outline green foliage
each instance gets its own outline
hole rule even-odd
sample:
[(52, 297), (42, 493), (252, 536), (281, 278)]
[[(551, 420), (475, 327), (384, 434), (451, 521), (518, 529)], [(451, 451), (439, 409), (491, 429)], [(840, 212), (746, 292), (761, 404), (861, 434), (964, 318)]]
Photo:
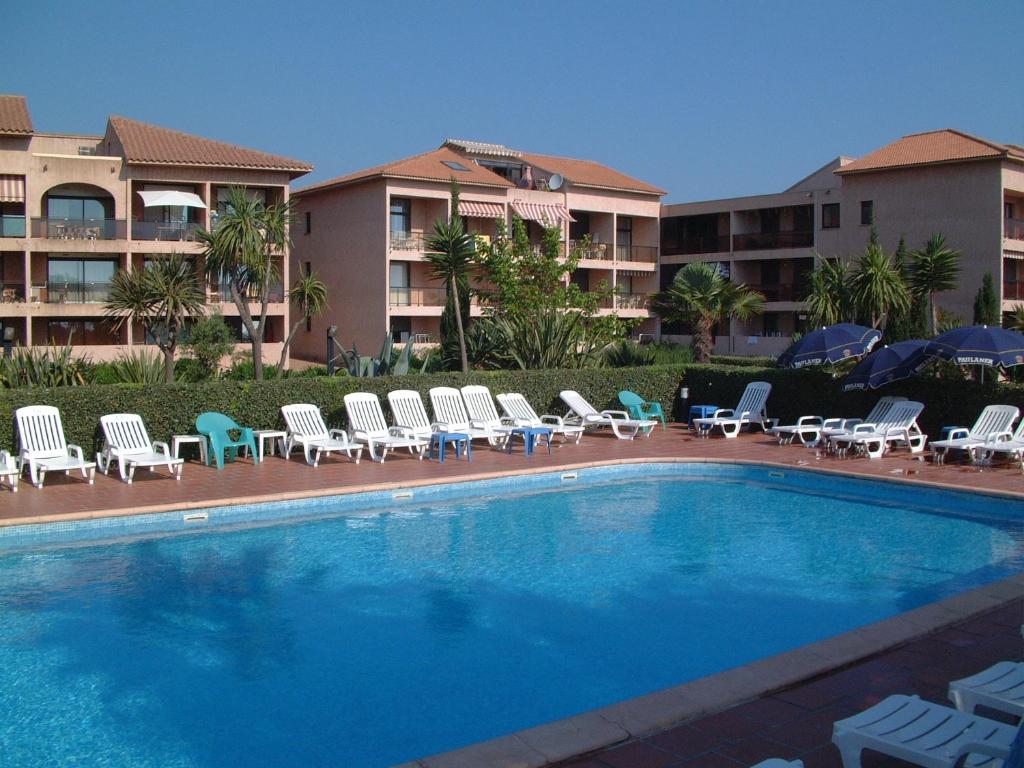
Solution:
[(288, 293), (289, 300), (296, 310), (295, 315), (296, 319), (283, 344), (279, 361), (278, 368), (283, 370), (287, 362), (290, 346), (295, 335), (299, 328), (311, 318), (321, 314), (328, 308), (327, 295), (327, 287), (313, 271), (306, 274), (300, 274), (293, 284)]
[[(918, 316), (923, 317), (915, 306), (916, 298), (908, 287), (909, 301), (905, 309), (895, 307), (891, 308), (885, 327), (881, 344), (888, 344), (912, 338), (923, 338), (924, 330), (918, 331), (916, 320)], [(901, 236), (897, 248), (892, 257), (892, 265), (899, 273), (905, 286), (909, 286), (909, 250), (907, 249), (905, 237)]]
[(940, 307), (938, 310), (938, 316), (936, 328), (936, 336), (956, 328), (963, 327), (965, 324), (964, 318), (958, 314), (945, 310)]
[(5, 388), (29, 388), (79, 386), (85, 384), (91, 367), (88, 360), (74, 357), (70, 340), (65, 347), (25, 348), (17, 347), (12, 350), (12, 357), (0, 357), (0, 384)]
[(762, 294), (741, 284), (737, 284), (721, 275), (716, 266), (701, 262), (695, 262), (686, 265), (677, 272), (670, 286), (665, 290), (654, 295), (652, 299), (652, 307), (661, 318), (671, 323), (680, 322), (688, 324), (692, 328), (694, 357), (699, 362), (708, 362), (713, 344), (711, 330), (715, 323), (734, 317), (743, 320), (762, 312), (765, 300)]
[(409, 372), (412, 355), (412, 339), (408, 340), (396, 359), (393, 353), (393, 343), (392, 338), (389, 334), (385, 339), (378, 357), (360, 356), (354, 344), (351, 352), (342, 349), (337, 353), (342, 369), (350, 376), (360, 378), (369, 378), (394, 375), (403, 375)]
[(933, 336), (938, 332), (939, 314), (935, 299), (935, 294), (955, 289), (960, 271), (959, 259), (961, 255), (959, 251), (948, 247), (942, 234), (937, 233), (932, 236), (922, 248), (911, 253), (910, 288), (915, 295), (927, 298), (930, 314), (930, 331)]
[(606, 342), (603, 333), (594, 333), (588, 320), (580, 312), (546, 308), (529, 318), (518, 315), (489, 318), (480, 321), (480, 325), (487, 325), (496, 340), (496, 355), (503, 367), (515, 367), (525, 370), (556, 368), (579, 368), (599, 364)]
[[(683, 345), (665, 342), (660, 342), (645, 346), (653, 351), (655, 357), (654, 362), (655, 365), (679, 365), (694, 363), (694, 356), (692, 347), (688, 345)], [(716, 360), (712, 355), (712, 363)]]
[(469, 321), (469, 304), (470, 300), (469, 275), (473, 268), (476, 245), (476, 239), (465, 231), (459, 211), (459, 187), (453, 177), (451, 184), (451, 215), (447, 222), (435, 222), (434, 233), (427, 241), (428, 253), (424, 256), (431, 268), (431, 276), (442, 281), (447, 294), (446, 305), (441, 323), (442, 335), (451, 336), (452, 318), (459, 348), (459, 358), (462, 372), (468, 371), (468, 361), (465, 337), (465, 328)]
[(164, 363), (160, 355), (150, 353), (144, 347), (135, 351), (122, 353), (118, 359), (112, 364), (113, 372), (118, 383), (149, 384), (156, 384), (166, 380)]
[(621, 368), (626, 367), (637, 367), (650, 365), (655, 362), (655, 352), (651, 345), (643, 346), (632, 340), (623, 340), (609, 347), (605, 352), (605, 362), (608, 366)]
[(1001, 314), (999, 300), (993, 287), (993, 275), (987, 271), (983, 277), (982, 284), (975, 298), (973, 310), (973, 324), (978, 325), (999, 326), (1001, 322)]
[(856, 308), (852, 290), (851, 271), (846, 263), (840, 259), (826, 259), (816, 255), (818, 265), (809, 275), (809, 291), (805, 299), (808, 308), (809, 322), (812, 327), (821, 327), (854, 320)]
[(909, 310), (910, 298), (900, 270), (877, 243), (877, 241), (869, 244), (865, 251), (858, 259), (855, 271), (852, 276), (852, 298), (859, 315), (869, 321), (872, 328), (879, 328), (891, 313), (904, 313)]
[(1013, 307), (1012, 311), (1008, 314), (1006, 327), (1014, 331), (1024, 332), (1024, 304), (1018, 304)]
[(219, 313), (201, 318), (194, 323), (190, 330), (188, 338), (183, 345), (200, 367), (201, 378), (214, 378), (219, 374), (221, 360), (232, 352), (235, 342), (235, 335)]

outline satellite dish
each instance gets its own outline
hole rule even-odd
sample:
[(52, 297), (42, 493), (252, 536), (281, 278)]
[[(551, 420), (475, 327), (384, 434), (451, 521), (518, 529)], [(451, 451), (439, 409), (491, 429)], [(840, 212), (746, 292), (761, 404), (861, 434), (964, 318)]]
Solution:
[(562, 187), (564, 183), (564, 179), (561, 175), (556, 173), (557, 174), (552, 174), (548, 180), (548, 188), (553, 191), (558, 189)]

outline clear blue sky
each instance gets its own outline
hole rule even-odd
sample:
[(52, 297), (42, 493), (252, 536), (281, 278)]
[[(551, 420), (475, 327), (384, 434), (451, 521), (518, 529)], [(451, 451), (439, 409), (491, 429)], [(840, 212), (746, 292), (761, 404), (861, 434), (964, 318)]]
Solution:
[(669, 190), (668, 202), (778, 191), (839, 154), (857, 156), (908, 133), (952, 126), (997, 141), (1024, 143), (1021, 54), (1024, 1), (897, 2), (535, 2), (263, 2), (55, 2), (8, 3), (4, 14), (4, 64), (0, 71), (0, 93), (26, 94), (37, 130), (101, 133), (111, 113), (309, 161), (317, 167), (300, 185), (435, 148), (448, 136), (498, 142), (520, 149), (598, 160)]

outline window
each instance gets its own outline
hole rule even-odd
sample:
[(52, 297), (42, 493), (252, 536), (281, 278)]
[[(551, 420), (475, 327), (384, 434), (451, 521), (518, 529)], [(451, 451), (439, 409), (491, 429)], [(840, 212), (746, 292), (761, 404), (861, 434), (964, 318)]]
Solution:
[(822, 205), (821, 210), (822, 219), (821, 224), (822, 229), (831, 228), (838, 228), (840, 225), (840, 203), (827, 203)]
[(617, 216), (617, 242), (619, 246), (632, 246), (632, 237), (633, 221), (631, 216)]
[(109, 297), (110, 284), (118, 268), (118, 261), (112, 260), (57, 259), (50, 258), (47, 267), (47, 279), (48, 299), (49, 303), (104, 303)]
[(400, 198), (392, 197), (390, 205), (390, 231), (392, 236), (399, 235), (409, 236), (411, 230), (411, 200), (404, 198)]
[(460, 172), (469, 172), (470, 169), (460, 163), (456, 161), (442, 161), (442, 164), (448, 167), (453, 170)]
[(1012, 202), (1004, 202), (1004, 218), (1009, 219), (1014, 219), (1015, 207)]
[(870, 226), (874, 222), (873, 211), (873, 201), (869, 200), (860, 202), (861, 224), (863, 226)]
[(391, 262), (389, 269), (389, 301), (392, 306), (409, 306), (411, 302), (410, 273), (409, 264), (405, 262)]
[(78, 221), (101, 221), (113, 217), (113, 199), (82, 197), (65, 197), (50, 195), (47, 199), (47, 215), (49, 219)]
[(67, 319), (63, 320), (48, 320), (46, 325), (47, 331), (47, 338), (57, 345), (62, 346), (72, 343), (76, 345), (108, 345), (120, 343), (120, 334), (114, 331), (110, 323), (103, 320), (86, 320)]
[(398, 343), (406, 343), (412, 335), (411, 322), (411, 318), (407, 317), (395, 317), (391, 319), (391, 333), (393, 342)]
[[(229, 208), (230, 187), (218, 187), (216, 190), (216, 213), (223, 214), (227, 212)], [(265, 206), (267, 202), (267, 195), (266, 191), (262, 189), (244, 188), (245, 195), (249, 200), (258, 202)]]
[(306, 211), (305, 214), (305, 234), (311, 234), (311, 211)]

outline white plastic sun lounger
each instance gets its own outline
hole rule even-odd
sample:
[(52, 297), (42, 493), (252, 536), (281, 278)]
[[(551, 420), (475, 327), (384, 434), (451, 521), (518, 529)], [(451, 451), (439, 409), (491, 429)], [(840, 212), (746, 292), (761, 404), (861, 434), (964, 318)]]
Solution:
[[(343, 397), (349, 420), (351, 437), (355, 440), (368, 444), (371, 460), (383, 462), (389, 450), (405, 448), (422, 460), (429, 441), (418, 437), (410, 428), (396, 426), (388, 427), (378, 397), (372, 393), (351, 393)], [(378, 448), (381, 452), (378, 459)]]
[(20, 475), (21, 473), (17, 466), (16, 462), (7, 450), (0, 450), (0, 478), (7, 477), (11, 486), (12, 492), (17, 492)]
[(452, 431), (441, 427), (445, 426), (429, 420), (420, 393), (414, 390), (395, 390), (388, 393), (387, 397), (393, 417), (394, 425), (407, 428), (417, 437), (428, 440), (434, 432), (445, 431)]
[(358, 464), (360, 460), (363, 446), (359, 443), (352, 441), (343, 429), (328, 429), (318, 405), (303, 403), (283, 406), (281, 410), (287, 429), (284, 454), (286, 459), (290, 457), (291, 451), (296, 444), (302, 446), (307, 464), (317, 467), (322, 455), (334, 452), (344, 452), (348, 458)]
[(913, 454), (923, 452), (927, 438), (921, 431), (915, 422), (925, 406), (921, 402), (907, 400), (894, 404), (885, 420), (877, 423), (864, 422), (855, 426), (851, 432), (833, 437), (829, 440), (833, 450), (841, 456), (845, 456), (850, 449), (866, 454), (869, 458), (880, 458), (893, 444), (906, 445)]
[(844, 768), (861, 768), (861, 751), (869, 749), (928, 768), (954, 768), (966, 756), (962, 764), (966, 768), (998, 768), (1007, 757), (1018, 728), (922, 700), (916, 696), (893, 695), (860, 714), (834, 723), (833, 742), (840, 751)]
[(771, 383), (756, 381), (748, 384), (735, 409), (718, 409), (711, 417), (696, 419), (694, 423), (700, 436), (706, 437), (716, 428), (721, 429), (725, 438), (736, 438), (744, 425), (758, 425), (765, 432), (770, 428), (766, 410), (766, 403), (771, 390)]
[(1024, 420), (1022, 420), (1015, 433), (1006, 432), (1002, 434), (994, 436), (976, 451), (981, 460), (986, 461), (1002, 456), (1011, 461), (1020, 461), (1024, 468)]
[(942, 464), (950, 450), (960, 450), (966, 452), (972, 463), (978, 459), (982, 447), (988, 442), (1010, 431), (1019, 414), (1019, 408), (1008, 405), (990, 405), (984, 409), (971, 429), (963, 428), (953, 429), (946, 439), (931, 442), (934, 463)]
[(796, 424), (771, 427), (766, 433), (778, 437), (780, 445), (787, 445), (796, 440), (802, 444), (812, 447), (822, 443), (828, 444), (829, 438), (847, 433), (857, 424), (865, 422), (876, 423), (883, 420), (895, 402), (907, 400), (903, 396), (886, 396), (879, 399), (866, 418), (821, 417), (812, 415), (799, 417)]
[(94, 483), (96, 464), (85, 460), (82, 447), (66, 442), (59, 411), (56, 407), (41, 405), (18, 408), (15, 413), (20, 447), (18, 461), (20, 472), (28, 467), (31, 480), (38, 488), (42, 488), (47, 471), (63, 471), (67, 475), (78, 469), (90, 485)]
[(886, 420), (889, 413), (896, 403), (903, 402), (908, 398), (901, 396), (886, 396), (879, 399), (865, 418), (834, 418), (825, 420), (821, 432), (820, 441), (827, 447), (831, 447), (830, 442), (832, 438), (850, 433), (860, 423), (878, 423)]
[(987, 669), (970, 677), (951, 682), (949, 686), (949, 696), (959, 710), (968, 714), (973, 713), (976, 706), (980, 705), (1024, 719), (1024, 662), (1001, 661)]
[(136, 467), (144, 467), (152, 470), (158, 466), (165, 466), (176, 480), (181, 480), (184, 463), (183, 459), (172, 456), (169, 444), (161, 441), (154, 442), (150, 439), (141, 416), (137, 414), (120, 413), (101, 416), (100, 422), (105, 440), (103, 448), (97, 455), (97, 462), (102, 472), (107, 474), (113, 461), (117, 461), (121, 479), (130, 485), (133, 481)]
[(446, 431), (468, 434), (471, 440), (487, 440), (490, 445), (497, 447), (504, 447), (509, 439), (511, 426), (502, 424), (499, 420), (498, 424), (491, 424), (471, 418), (461, 392), (457, 389), (450, 387), (434, 387), (429, 390), (429, 396), (436, 423)]
[(512, 419), (516, 426), (537, 427), (546, 427), (552, 429), (554, 434), (560, 434), (566, 443), (571, 437), (575, 443), (579, 443), (585, 429), (582, 425), (565, 424), (564, 419), (556, 415), (545, 414), (538, 416), (526, 398), (521, 393), (505, 393), (495, 396), (507, 419)]
[(658, 422), (654, 420), (639, 420), (630, 418), (628, 412), (619, 410), (607, 410), (599, 411), (576, 391), (564, 389), (559, 396), (569, 409), (564, 419), (566, 423), (578, 425), (585, 428), (606, 426), (610, 427), (617, 439), (632, 440), (642, 433), (649, 438)]

